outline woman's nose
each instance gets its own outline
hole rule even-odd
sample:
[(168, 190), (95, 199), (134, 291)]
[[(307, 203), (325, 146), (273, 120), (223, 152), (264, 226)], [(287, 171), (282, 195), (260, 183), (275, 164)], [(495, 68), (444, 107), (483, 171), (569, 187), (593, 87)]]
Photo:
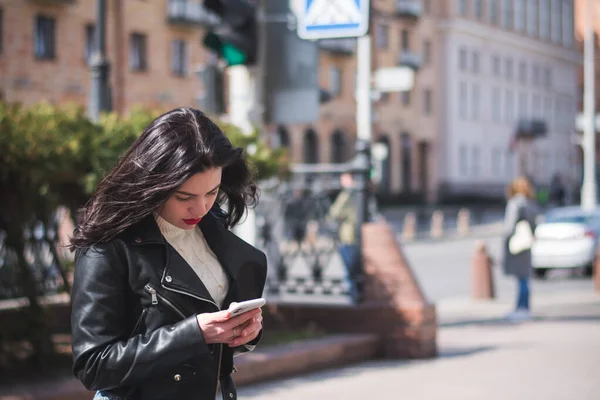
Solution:
[(195, 204), (191, 211), (195, 218), (196, 217), (200, 217), (205, 215), (207, 211), (207, 206), (204, 201), (200, 201), (196, 204)]

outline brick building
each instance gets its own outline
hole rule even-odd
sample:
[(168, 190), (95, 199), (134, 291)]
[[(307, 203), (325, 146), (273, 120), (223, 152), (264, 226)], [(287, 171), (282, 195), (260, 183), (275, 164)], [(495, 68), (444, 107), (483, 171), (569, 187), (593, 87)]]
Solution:
[[(546, 137), (527, 149), (527, 171), (538, 183), (546, 184), (554, 171), (564, 171), (574, 181), (575, 147), (571, 141), (578, 98), (577, 73), (581, 59), (573, 40), (573, 0), (372, 0), (371, 34), (374, 70), (380, 67), (406, 66), (416, 70), (415, 85), (409, 92), (386, 94), (373, 102), (373, 139), (387, 145), (389, 157), (379, 164), (381, 175), (380, 192), (396, 198), (433, 201), (449, 196), (484, 195), (502, 196), (503, 186), (519, 172), (520, 165), (508, 148), (519, 120), (543, 119), (549, 128)], [(107, 55), (111, 64), (110, 77), (113, 108), (122, 114), (138, 104), (164, 109), (185, 105), (198, 106), (204, 88), (194, 71), (214, 57), (201, 44), (206, 16), (199, 0), (109, 0), (107, 16)], [(30, 104), (43, 100), (55, 103), (71, 102), (86, 105), (91, 76), (88, 65), (95, 20), (95, 0), (0, 0), (0, 99)], [(356, 53), (354, 40), (328, 40), (320, 42), (318, 82), (333, 98), (320, 106), (320, 119), (314, 123), (269, 127), (277, 136), (276, 145), (288, 146), (294, 162), (339, 162), (351, 158), (356, 132), (355, 101)]]
[[(107, 1), (107, 54), (110, 64), (110, 80), (113, 108), (122, 113), (139, 104), (165, 109), (183, 105), (193, 105), (202, 89), (193, 69), (204, 63), (209, 55), (201, 44), (203, 15), (201, 7), (185, 9), (176, 6), (178, 2), (139, 0)], [(96, 15), (96, 0), (0, 0), (1, 51), (0, 56), (0, 97), (5, 100), (32, 104), (43, 100), (53, 103), (74, 102), (83, 105), (87, 105), (87, 95), (91, 80), (88, 63), (92, 49), (94, 26)]]

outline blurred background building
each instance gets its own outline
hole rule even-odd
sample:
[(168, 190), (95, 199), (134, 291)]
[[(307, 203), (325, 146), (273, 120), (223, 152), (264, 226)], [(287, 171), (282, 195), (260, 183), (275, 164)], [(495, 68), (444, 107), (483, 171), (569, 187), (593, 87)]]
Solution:
[[(372, 0), (373, 69), (405, 65), (416, 70), (415, 84), (411, 91), (373, 96), (374, 140), (386, 144), (388, 157), (380, 163), (379, 193), (393, 201), (434, 201), (471, 197), (503, 197), (504, 186), (518, 173), (526, 173), (539, 185), (547, 185), (558, 170), (569, 184), (576, 185), (580, 180), (578, 150), (574, 140), (576, 114), (581, 97), (580, 51), (574, 37), (574, 22), (580, 32), (579, 15), (575, 19), (573, 0)], [(107, 55), (109, 60), (112, 108), (122, 114), (138, 104), (165, 109), (183, 105), (202, 107), (203, 85), (195, 71), (215, 60), (202, 43), (204, 27), (210, 19), (199, 0), (109, 0), (107, 15)], [(30, 104), (45, 100), (53, 103), (74, 102), (86, 106), (90, 81), (89, 64), (95, 24), (95, 0), (0, 0), (0, 99)], [(319, 40), (319, 84), (327, 98), (320, 106), (320, 118), (310, 124), (284, 124), (272, 127), (275, 146), (288, 146), (293, 162), (342, 162), (352, 157), (356, 130), (355, 82), (356, 78), (356, 42), (352, 39)], [(543, 127), (533, 142), (514, 147), (515, 132), (537, 122)]]

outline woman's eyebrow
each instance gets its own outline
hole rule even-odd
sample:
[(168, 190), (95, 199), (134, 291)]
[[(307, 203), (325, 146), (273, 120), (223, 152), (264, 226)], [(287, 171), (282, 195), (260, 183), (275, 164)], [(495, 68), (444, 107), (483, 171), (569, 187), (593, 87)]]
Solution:
[[(175, 192), (178, 194), (181, 194), (189, 196), (197, 196), (197, 194), (192, 193), (179, 190)], [(208, 192), (208, 193), (212, 192), (216, 190), (220, 187), (220, 184), (217, 184), (214, 188), (209, 191)]]

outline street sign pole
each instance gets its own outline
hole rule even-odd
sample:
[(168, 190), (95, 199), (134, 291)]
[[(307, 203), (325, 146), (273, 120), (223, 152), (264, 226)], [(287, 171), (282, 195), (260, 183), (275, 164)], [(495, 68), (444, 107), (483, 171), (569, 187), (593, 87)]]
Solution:
[(371, 102), (371, 39), (369, 33), (357, 39), (357, 93), (356, 100), (357, 108), (356, 112), (357, 132), (357, 138), (370, 143), (372, 135)]

